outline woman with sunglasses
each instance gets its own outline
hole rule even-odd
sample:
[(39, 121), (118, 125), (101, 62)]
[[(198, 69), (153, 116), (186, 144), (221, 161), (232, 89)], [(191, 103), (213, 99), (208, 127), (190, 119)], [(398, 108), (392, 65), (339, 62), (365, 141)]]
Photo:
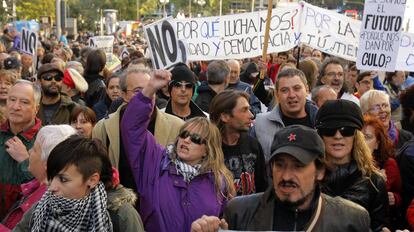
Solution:
[(369, 90), (361, 96), (360, 100), (360, 104), (361, 110), (363, 114), (367, 114), (378, 118), (382, 123), (387, 132), (389, 137), (392, 141), (395, 149), (399, 149), (408, 141), (412, 138), (412, 134), (405, 130), (401, 129), (401, 125), (400, 122), (395, 123), (391, 118), (391, 111), (390, 96), (383, 91), (375, 90)]
[(123, 142), (140, 196), (140, 214), (143, 219), (146, 231), (190, 231), (191, 223), (204, 215), (221, 216), (227, 200), (235, 194), (232, 174), (225, 166), (223, 153), (221, 149), (221, 139), (219, 130), (206, 118), (198, 117), (189, 120), (181, 127), (179, 135), (175, 143), (164, 148), (156, 143), (154, 137), (147, 129), (153, 107), (155, 93), (169, 82), (171, 75), (168, 71), (156, 70), (149, 83), (142, 91), (137, 93), (129, 103), (122, 120), (121, 127)]
[(387, 226), (386, 212), (388, 205), (388, 197), (384, 179), (375, 164), (362, 132), (363, 123), (363, 119), (361, 111), (355, 103), (345, 100), (329, 100), (320, 108), (316, 117), (316, 127), (325, 144), (327, 169), (322, 186), (322, 191), (327, 194), (333, 196), (339, 196), (352, 201), (362, 206), (369, 212), (371, 220), (371, 229), (374, 231), (382, 231), (382, 228)]

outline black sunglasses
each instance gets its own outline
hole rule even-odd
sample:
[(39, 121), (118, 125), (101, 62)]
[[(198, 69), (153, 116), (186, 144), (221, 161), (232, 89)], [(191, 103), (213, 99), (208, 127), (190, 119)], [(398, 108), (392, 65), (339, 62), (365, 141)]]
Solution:
[(318, 129), (318, 131), (320, 135), (330, 137), (335, 136), (336, 132), (339, 131), (342, 136), (346, 137), (350, 137), (354, 135), (355, 133), (356, 128), (350, 127), (343, 127), (339, 128), (322, 128)]
[(40, 78), (46, 81), (51, 81), (53, 79), (58, 82), (62, 80), (63, 78), (63, 76), (59, 75), (45, 75)]
[(180, 88), (184, 87), (183, 86), (187, 89), (191, 89), (195, 86), (191, 83), (185, 83), (173, 81), (172, 83), (173, 87)]
[(190, 137), (190, 140), (194, 143), (200, 145), (204, 144), (206, 143), (205, 139), (203, 139), (200, 135), (195, 133), (191, 133), (186, 130), (183, 130), (179, 135), (180, 138), (185, 139), (188, 137)]

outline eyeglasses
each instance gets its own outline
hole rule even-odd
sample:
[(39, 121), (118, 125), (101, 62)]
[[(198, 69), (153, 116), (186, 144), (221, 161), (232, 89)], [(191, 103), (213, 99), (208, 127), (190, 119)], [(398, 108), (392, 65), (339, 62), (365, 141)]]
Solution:
[(330, 72), (325, 74), (327, 75), (325, 76), (331, 77), (338, 76), (339, 77), (343, 77), (344, 75), (344, 73), (342, 72), (334, 73), (336, 72)]
[(342, 136), (345, 137), (350, 137), (354, 135), (355, 133), (356, 128), (350, 127), (343, 127), (339, 128), (322, 128), (318, 129), (319, 134), (323, 136), (331, 137), (335, 136), (336, 132), (339, 131)]
[(127, 89), (126, 92), (133, 92), (134, 94), (138, 94), (137, 93), (142, 91), (144, 89), (141, 87), (137, 87), (133, 89)]
[(191, 83), (186, 83), (173, 81), (172, 83), (171, 83), (173, 87), (178, 88), (186, 87), (184, 88), (188, 89), (191, 89), (195, 86)]
[(205, 139), (203, 139), (200, 135), (195, 133), (191, 133), (186, 130), (183, 130), (179, 135), (180, 138), (185, 139), (188, 137), (190, 137), (190, 140), (194, 143), (200, 145), (204, 144), (206, 143)]
[(62, 81), (63, 77), (64, 76), (58, 75), (45, 75), (40, 78), (46, 81), (51, 81), (53, 79), (58, 82), (61, 81)]
[(383, 103), (381, 104), (377, 104), (372, 106), (369, 110), (370, 111), (374, 113), (378, 113), (379, 112), (383, 109), (387, 109), (391, 106), (387, 103)]

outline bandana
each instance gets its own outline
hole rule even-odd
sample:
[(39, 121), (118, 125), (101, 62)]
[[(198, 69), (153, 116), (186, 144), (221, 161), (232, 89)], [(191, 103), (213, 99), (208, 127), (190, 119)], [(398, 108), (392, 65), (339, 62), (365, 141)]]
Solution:
[(33, 214), (32, 232), (45, 232), (43, 231), (53, 232), (57, 231), (62, 232), (82, 231), (105, 232), (112, 232), (112, 224), (106, 210), (107, 204), (107, 197), (103, 183), (101, 181), (92, 191), (89, 195), (81, 199), (69, 199), (53, 195), (49, 190), (45, 193), (39, 202)]

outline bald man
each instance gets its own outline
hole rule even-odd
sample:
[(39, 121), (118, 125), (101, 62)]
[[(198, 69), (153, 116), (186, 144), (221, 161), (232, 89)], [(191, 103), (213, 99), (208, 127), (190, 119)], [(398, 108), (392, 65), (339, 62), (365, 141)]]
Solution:
[(261, 106), (260, 102), (256, 96), (254, 94), (250, 85), (244, 82), (240, 81), (240, 63), (236, 60), (230, 60), (226, 62), (230, 69), (230, 79), (228, 87), (228, 89), (234, 89), (246, 92), (250, 95), (249, 103), (250, 107), (250, 111), (255, 115), (259, 113), (261, 113)]

